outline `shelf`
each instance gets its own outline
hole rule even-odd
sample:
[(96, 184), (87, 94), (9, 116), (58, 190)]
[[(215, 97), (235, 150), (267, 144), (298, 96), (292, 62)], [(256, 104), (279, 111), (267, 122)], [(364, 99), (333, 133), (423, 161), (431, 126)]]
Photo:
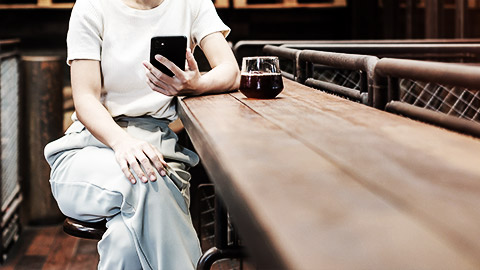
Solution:
[[(480, 0), (467, 0), (468, 8), (475, 9), (476, 9), (480, 8)], [(455, 1), (453, 0), (446, 0), (444, 3), (443, 8), (446, 9), (455, 9)], [(416, 2), (415, 7), (421, 9), (425, 8), (425, 0), (421, 0)], [(400, 1), (399, 5), (400, 5), (401, 9), (406, 7), (406, 5), (405, 1)], [(379, 0), (378, 3), (380, 7), (383, 7), (383, 1), (387, 1), (385, 0)]]
[(38, 2), (36, 3), (30, 3), (8, 4), (0, 4), (0, 9), (70, 9), (73, 7), (74, 3), (54, 3), (51, 1), (38, 0)]
[(314, 1), (294, 0), (279, 0), (281, 1), (274, 0), (275, 2), (260, 0), (234, 0), (234, 8), (241, 9), (269, 9), (292, 8), (327, 8), (346, 7), (347, 5), (346, 0)]
[[(4, 4), (0, 3), (0, 10), (3, 9), (70, 9), (73, 7), (74, 3), (55, 3), (50, 0), (38, 0), (37, 3), (28, 3), (8, 4)], [(229, 6), (229, 0), (215, 0), (215, 7), (218, 8), (228, 8)]]
[[(275, 2), (267, 0), (257, 0), (256, 3), (249, 3), (250, 0), (234, 0), (234, 8), (243, 9), (254, 8), (262, 9), (297, 8), (325, 8), (346, 7), (347, 5), (346, 0), (336, 0), (315, 2), (315, 0), (305, 3), (301, 0), (274, 0)], [(0, 9), (71, 9), (75, 3), (56, 3), (51, 0), (37, 0), (37, 3), (24, 3), (10, 4), (0, 3)], [(215, 7), (220, 9), (225, 8), (229, 8), (229, 0), (215, 0)], [(469, 8), (480, 8), (480, 0), (468, 0), (468, 4)], [(447, 2), (443, 8), (450, 9), (455, 8), (454, 4)], [(417, 8), (425, 8), (425, 2), (420, 0), (417, 4)], [(382, 3), (385, 0), (378, 0), (381, 7)], [(404, 3), (399, 4), (404, 7)]]
[(214, 0), (215, 7), (218, 8), (228, 8), (229, 6), (229, 0)]

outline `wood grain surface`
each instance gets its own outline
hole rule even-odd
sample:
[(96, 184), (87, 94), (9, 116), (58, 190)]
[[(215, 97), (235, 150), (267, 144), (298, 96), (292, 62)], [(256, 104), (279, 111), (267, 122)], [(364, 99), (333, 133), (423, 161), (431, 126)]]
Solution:
[(181, 118), (208, 172), (231, 214), (248, 249), (260, 268), (313, 269), (473, 269), (480, 267), (480, 243), (476, 239), (480, 229), (479, 193), (480, 183), (480, 140), (465, 136), (381, 111), (309, 88), (284, 79), (285, 89), (276, 99), (268, 100), (247, 99), (239, 93), (181, 99), (179, 105)]

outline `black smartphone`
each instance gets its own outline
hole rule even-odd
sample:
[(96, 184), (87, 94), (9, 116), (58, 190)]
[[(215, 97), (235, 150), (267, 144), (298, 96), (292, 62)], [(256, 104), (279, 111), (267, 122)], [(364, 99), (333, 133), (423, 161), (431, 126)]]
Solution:
[(171, 77), (175, 74), (166, 67), (155, 59), (155, 55), (159, 54), (165, 57), (172, 62), (182, 70), (186, 69), (185, 68), (186, 54), (187, 42), (187, 38), (184, 36), (157, 36), (151, 38), (150, 59), (150, 63), (162, 72), (166, 74)]

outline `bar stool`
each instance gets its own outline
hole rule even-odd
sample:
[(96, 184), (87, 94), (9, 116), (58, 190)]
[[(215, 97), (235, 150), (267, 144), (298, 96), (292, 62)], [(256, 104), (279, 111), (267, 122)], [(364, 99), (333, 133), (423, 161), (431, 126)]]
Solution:
[[(210, 269), (215, 262), (222, 259), (231, 258), (231, 259), (235, 258), (240, 259), (245, 257), (245, 253), (242, 247), (238, 243), (237, 237), (233, 237), (233, 243), (229, 243), (228, 218), (227, 212), (218, 196), (215, 196), (214, 219), (215, 223), (214, 227), (215, 241), (214, 246), (205, 252), (197, 264), (196, 269), (201, 270), (205, 270)], [(64, 232), (75, 237), (100, 240), (105, 232), (106, 230), (106, 221), (94, 223), (83, 222), (69, 217), (67, 217), (64, 222), (63, 227)], [(186, 136), (186, 132), (181, 132), (183, 128), (176, 129), (172, 128), (178, 135), (180, 139), (188, 140)], [(205, 186), (209, 186), (213, 188), (212, 184), (202, 185)], [(233, 235), (237, 236), (234, 232)]]
[(63, 231), (68, 234), (76, 237), (90, 239), (100, 240), (105, 232), (107, 228), (106, 227), (106, 220), (94, 223), (84, 222), (68, 217), (64, 220), (63, 227)]
[[(219, 197), (215, 195), (215, 246), (205, 252), (200, 259), (196, 267), (197, 270), (206, 270), (211, 269), (211, 266), (217, 261), (222, 259), (231, 258), (231, 259), (236, 258), (240, 259), (245, 257), (244, 251), (242, 247), (238, 245), (238, 240), (234, 239), (233, 244), (228, 244), (228, 217), (227, 212), (222, 204)], [(67, 217), (63, 224), (63, 228), (64, 232), (72, 236), (82, 238), (100, 240), (107, 229), (105, 220), (103, 221), (94, 223), (84, 222), (68, 217)]]
[[(105, 232), (107, 228), (106, 227), (106, 221), (97, 222), (93, 223), (89, 222), (84, 222), (68, 217), (64, 220), (63, 227), (63, 231), (69, 235), (81, 238), (89, 239), (93, 239), (100, 240)], [(170, 123), (170, 127), (181, 139), (185, 140), (186, 133), (181, 122), (178, 120)], [(73, 110), (73, 106), (71, 109)]]

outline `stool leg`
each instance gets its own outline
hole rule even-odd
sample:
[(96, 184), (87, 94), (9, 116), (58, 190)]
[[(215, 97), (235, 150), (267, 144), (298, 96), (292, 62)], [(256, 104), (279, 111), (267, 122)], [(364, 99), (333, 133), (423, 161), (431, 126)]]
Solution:
[(236, 245), (232, 246), (228, 246), (228, 219), (227, 212), (220, 199), (218, 195), (215, 198), (215, 246), (206, 251), (200, 258), (196, 268), (198, 270), (209, 270), (215, 261), (222, 259), (229, 258), (240, 258), (244, 257), (242, 249)]
[(215, 246), (219, 249), (225, 249), (228, 245), (228, 217), (227, 212), (220, 199), (218, 195), (216, 195), (215, 198)]

